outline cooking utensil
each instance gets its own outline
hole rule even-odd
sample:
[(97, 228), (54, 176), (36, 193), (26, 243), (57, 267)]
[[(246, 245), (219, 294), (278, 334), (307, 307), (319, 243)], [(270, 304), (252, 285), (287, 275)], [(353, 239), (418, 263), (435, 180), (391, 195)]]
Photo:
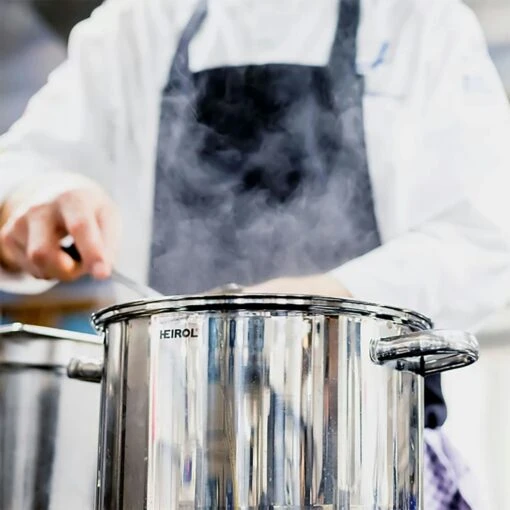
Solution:
[[(121, 272), (117, 271), (116, 269), (112, 269), (111, 274), (111, 279), (123, 285), (142, 297), (147, 298), (158, 298), (163, 297), (163, 294), (146, 285), (140, 283), (132, 279)], [(66, 253), (75, 261), (79, 263), (82, 261), (81, 255), (73, 241), (67, 238), (61, 242), (61, 248)]]
[[(96, 510), (171, 510), (181, 508), (305, 508), (403, 510), (422, 509), (423, 376), (473, 363), (479, 355), (475, 338), (465, 332), (431, 331), (431, 321), (415, 312), (356, 301), (297, 296), (218, 295), (135, 302), (107, 308), (94, 315), (93, 322), (107, 340), (104, 365), (88, 366), (87, 379), (103, 380), (101, 440)], [(80, 377), (78, 360), (70, 368), (69, 377)]]
[[(120, 272), (112, 268), (111, 275), (112, 279), (128, 288), (143, 298), (162, 298), (165, 296), (149, 286), (140, 283)], [(61, 248), (66, 253), (75, 261), (79, 263), (82, 261), (81, 256), (76, 246), (71, 238), (67, 238), (61, 242)], [(205, 293), (206, 294), (217, 294), (242, 292), (242, 287), (236, 283), (228, 283), (228, 284), (215, 288)]]
[(67, 366), (73, 356), (84, 358), (102, 358), (103, 345), (100, 337), (55, 329), (19, 324), (0, 326), (0, 508), (7, 510), (37, 509), (42, 510), (90, 510), (94, 503), (97, 460), (100, 399), (100, 386), (69, 379), (66, 375)]

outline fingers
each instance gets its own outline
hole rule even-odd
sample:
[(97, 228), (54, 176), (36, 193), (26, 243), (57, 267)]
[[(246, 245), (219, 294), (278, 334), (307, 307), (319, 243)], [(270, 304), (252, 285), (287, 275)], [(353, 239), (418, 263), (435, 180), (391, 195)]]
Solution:
[(96, 216), (108, 260), (112, 262), (115, 258), (116, 252), (119, 242), (121, 230), (121, 224), (120, 217), (116, 208), (111, 203), (106, 203), (96, 211)]
[(81, 256), (81, 263), (84, 271), (91, 274), (95, 279), (106, 279), (111, 274), (112, 257), (105, 242), (98, 219), (98, 212), (104, 208), (105, 204), (86, 195), (78, 195), (70, 193), (62, 196), (59, 202), (60, 206), (59, 211), (65, 231), (73, 237), (77, 248)]
[(25, 245), (18, 242), (14, 239), (10, 237), (6, 237), (0, 241), (2, 248), (1, 252), (2, 264), (7, 270), (14, 272), (18, 272), (22, 270), (26, 271), (37, 278), (43, 278), (41, 271), (27, 258), (26, 253)]
[(18, 271), (22, 269), (22, 260), (24, 260), (27, 231), (25, 221), (19, 221), (12, 219), (8, 222), (0, 229), (0, 259), (2, 266), (12, 271)]
[[(8, 269), (26, 271), (38, 278), (72, 281), (87, 273), (100, 280), (110, 276), (119, 231), (118, 227), (119, 223), (116, 209), (106, 195), (97, 189), (87, 188), (64, 193), (47, 203), (29, 207), (9, 217), (0, 232), (0, 262)], [(81, 257), (80, 263), (75, 261), (61, 249), (60, 242), (68, 233), (72, 236)]]
[[(84, 274), (84, 268), (73, 260), (60, 249), (60, 225), (58, 219), (58, 213), (54, 207), (46, 207), (33, 214), (27, 219), (28, 227), (28, 233), (26, 245), (26, 255), (29, 265), (26, 267), (35, 267), (37, 272), (36, 276), (47, 279), (56, 279), (64, 281), (71, 281), (76, 279)], [(32, 268), (32, 274), (35, 274)]]
[(2, 263), (9, 269), (16, 271), (23, 270), (38, 278), (49, 279), (74, 280), (83, 274), (83, 270), (61, 251), (59, 247), (58, 236), (59, 226), (54, 208), (47, 206), (38, 206), (30, 209), (25, 213), (9, 221), (2, 230), (0, 240), (2, 248)]

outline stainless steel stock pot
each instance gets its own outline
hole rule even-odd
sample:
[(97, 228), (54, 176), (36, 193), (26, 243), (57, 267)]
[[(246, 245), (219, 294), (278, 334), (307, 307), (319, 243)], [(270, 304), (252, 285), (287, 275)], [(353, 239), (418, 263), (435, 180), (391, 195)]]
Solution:
[(465, 332), (431, 330), (431, 322), (418, 313), (356, 301), (297, 296), (218, 295), (205, 297), (181, 297), (124, 304), (99, 311), (92, 320), (105, 337), (105, 366), (75, 362), (69, 367), (70, 376), (103, 381), (97, 510), (171, 510), (181, 508), (283, 508), (380, 509), (412, 510), (423, 508), (421, 479), (424, 375), (468, 365), (478, 358), (477, 340)]
[(103, 356), (103, 343), (99, 337), (51, 328), (26, 325), (17, 323), (0, 327), (0, 509), (6, 510), (90, 510), (94, 505), (97, 462), (100, 398), (100, 387), (69, 379), (65, 372), (72, 357), (97, 358)]

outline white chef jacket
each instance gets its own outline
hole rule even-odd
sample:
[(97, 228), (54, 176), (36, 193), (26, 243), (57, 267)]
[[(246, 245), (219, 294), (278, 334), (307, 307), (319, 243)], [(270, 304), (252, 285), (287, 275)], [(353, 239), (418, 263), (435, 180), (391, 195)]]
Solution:
[[(332, 273), (358, 298), (415, 309), (430, 316), (438, 325), (469, 327), (506, 302), (510, 293), (510, 216), (506, 202), (510, 168), (510, 108), (474, 14), (458, 0), (362, 0), (362, 19), (358, 34), (357, 67), (365, 79), (364, 117), (369, 165), (382, 247), (339, 267)], [(79, 24), (71, 34), (68, 60), (51, 75), (48, 83), (31, 101), (24, 115), (0, 141), (0, 199), (33, 174), (58, 171), (83, 173), (104, 185), (120, 208), (125, 228), (117, 267), (136, 279), (146, 280), (148, 272), (157, 135), (161, 94), (181, 32), (197, 2), (189, 0), (107, 0), (89, 19)], [(339, 6), (337, 0), (210, 0), (208, 17), (190, 46), (190, 65), (192, 72), (220, 66), (277, 63), (326, 65), (332, 47)], [(0, 288), (24, 292), (42, 290), (29, 279), (4, 275), (0, 275)]]

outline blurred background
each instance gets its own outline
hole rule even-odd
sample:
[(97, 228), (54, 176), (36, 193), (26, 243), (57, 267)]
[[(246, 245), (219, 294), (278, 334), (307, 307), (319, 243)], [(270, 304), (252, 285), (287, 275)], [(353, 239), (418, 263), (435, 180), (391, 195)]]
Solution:
[(45, 82), (49, 73), (65, 58), (67, 40), (71, 29), (79, 21), (89, 16), (92, 10), (102, 2), (97, 0), (0, 0), (0, 133), (5, 132), (8, 128), (22, 113), (28, 100)]
[[(485, 503), (483, 507), (492, 510), (510, 508), (510, 408), (507, 390), (510, 386), (510, 310), (504, 310), (490, 318), (478, 333), (481, 344), (481, 358), (479, 363), (467, 369), (446, 374), (444, 378), (444, 387), (449, 406), (448, 428), (457, 447), (462, 450), (476, 472), (482, 486)], [(4, 132), (21, 114), (29, 99), (45, 82), (49, 72), (65, 58), (67, 38), (74, 24), (87, 17), (100, 0), (0, 0), (0, 133)], [(510, 96), (510, 0), (466, 0), (478, 16), (486, 35), (490, 53)], [(55, 297), (54, 315), (50, 325), (72, 329), (89, 331), (87, 308), (93, 309), (99, 304), (94, 293), (104, 296), (104, 290), (95, 288), (86, 304), (74, 302), (68, 293)], [(25, 316), (11, 314), (10, 310), (16, 308), (12, 303), (8, 304), (0, 300), (4, 322), (24, 319), (28, 321), (47, 322), (49, 317), (35, 318), (37, 304), (25, 308)]]

